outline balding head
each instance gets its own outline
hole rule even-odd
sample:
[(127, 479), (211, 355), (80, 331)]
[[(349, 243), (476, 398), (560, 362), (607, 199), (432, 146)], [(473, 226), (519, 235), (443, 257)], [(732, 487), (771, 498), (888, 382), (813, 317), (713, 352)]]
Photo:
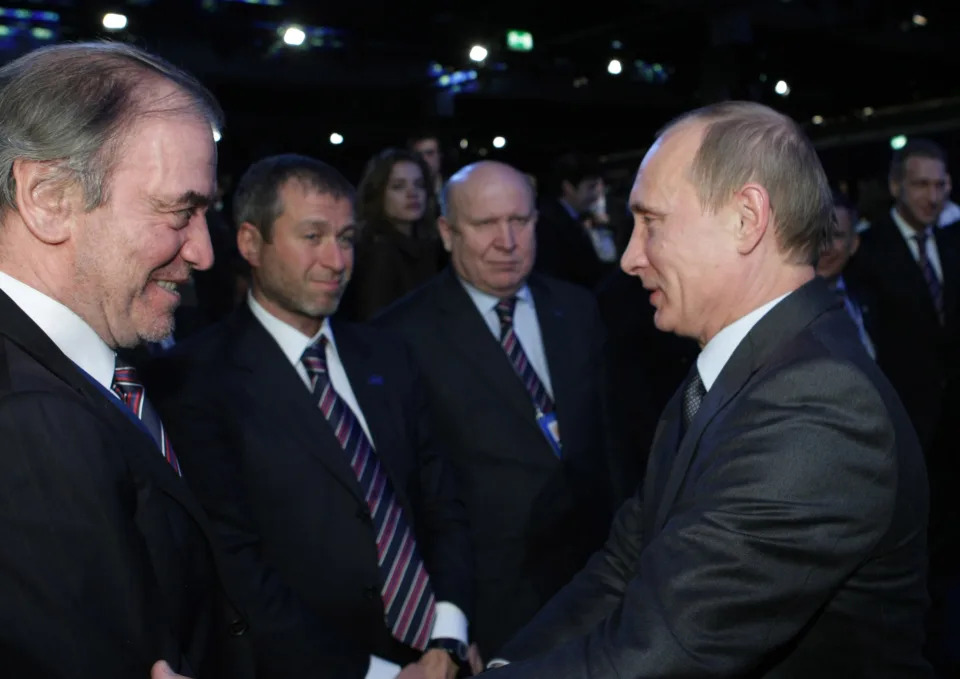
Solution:
[(482, 161), (465, 166), (456, 172), (444, 185), (441, 196), (442, 206), (442, 214), (448, 221), (455, 223), (455, 215), (458, 203), (464, 199), (460, 196), (468, 196), (479, 187), (489, 186), (495, 181), (499, 183), (507, 183), (516, 182), (523, 185), (529, 195), (532, 207), (535, 202), (535, 196), (533, 188), (527, 176), (509, 165), (495, 161)]
[(444, 186), (442, 197), (442, 215), (437, 223), (445, 247), (451, 254), (451, 261), (458, 275), (477, 289), (497, 297), (514, 295), (525, 283), (533, 264), (535, 253), (534, 231), (536, 216), (534, 191), (527, 177), (509, 165), (493, 161), (485, 161), (466, 166), (453, 175)]

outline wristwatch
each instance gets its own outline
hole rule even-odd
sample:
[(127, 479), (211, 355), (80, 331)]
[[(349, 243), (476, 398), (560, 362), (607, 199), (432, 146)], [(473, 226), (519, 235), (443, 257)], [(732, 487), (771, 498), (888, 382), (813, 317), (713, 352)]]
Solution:
[(469, 670), (468, 646), (466, 643), (454, 638), (436, 638), (429, 641), (427, 645), (427, 650), (439, 649), (448, 653), (453, 661), (461, 671)]

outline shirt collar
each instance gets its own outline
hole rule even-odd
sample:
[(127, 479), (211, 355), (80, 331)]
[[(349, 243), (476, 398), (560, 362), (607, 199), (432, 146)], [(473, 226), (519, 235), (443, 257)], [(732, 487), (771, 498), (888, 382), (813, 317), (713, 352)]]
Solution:
[(112, 386), (116, 360), (116, 353), (93, 329), (88, 323), (66, 306), (43, 293), (3, 272), (0, 272), (0, 287), (13, 301), (53, 342), (67, 357), (100, 384), (109, 390)]
[(708, 342), (697, 358), (697, 368), (704, 386), (708, 392), (724, 367), (738, 346), (754, 326), (775, 306), (786, 297), (787, 293), (755, 309), (724, 328)]
[[(890, 212), (891, 217), (903, 237), (908, 243), (914, 241), (919, 232), (912, 228), (903, 218), (898, 212), (894, 206)], [(924, 230), (927, 236), (931, 236), (933, 231), (932, 225), (928, 225)]]
[[(459, 276), (457, 277), (477, 308), (483, 313), (493, 310), (501, 299), (480, 290)], [(531, 300), (531, 294), (528, 287), (525, 283), (522, 288), (515, 293), (518, 302), (524, 302), (529, 303)]]
[(576, 210), (564, 199), (560, 197), (559, 202), (568, 214), (573, 220), (578, 221), (580, 216), (577, 210)]
[(312, 337), (307, 336), (292, 326), (276, 317), (269, 312), (253, 297), (252, 293), (248, 293), (247, 302), (251, 312), (277, 343), (288, 360), (294, 366), (298, 366), (305, 350), (319, 340), (321, 336), (325, 336), (332, 349), (336, 352), (336, 345), (329, 319), (325, 318), (319, 331)]

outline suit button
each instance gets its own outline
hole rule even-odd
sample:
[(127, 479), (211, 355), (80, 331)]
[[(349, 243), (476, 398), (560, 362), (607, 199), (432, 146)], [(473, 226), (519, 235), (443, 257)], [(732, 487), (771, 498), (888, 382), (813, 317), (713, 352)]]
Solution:
[(371, 522), (372, 520), (371, 514), (369, 508), (365, 505), (357, 508), (356, 517), (362, 521), (367, 522)]
[(363, 592), (366, 599), (371, 600), (378, 596), (379, 592), (377, 586), (369, 586), (365, 588)]
[(248, 626), (246, 622), (242, 619), (237, 619), (230, 623), (229, 630), (231, 636), (238, 637), (245, 635), (248, 630)]

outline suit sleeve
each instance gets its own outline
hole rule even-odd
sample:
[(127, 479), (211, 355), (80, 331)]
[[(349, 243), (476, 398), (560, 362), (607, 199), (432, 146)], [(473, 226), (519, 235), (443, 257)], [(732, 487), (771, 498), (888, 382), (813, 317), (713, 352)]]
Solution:
[(422, 543), (425, 562), (438, 600), (453, 603), (470, 618), (473, 605), (473, 557), (466, 508), (459, 494), (452, 468), (444, 452), (439, 447), (431, 431), (431, 418), (425, 390), (413, 357), (404, 346), (405, 362), (410, 371), (410, 389), (407, 421), (417, 451), (420, 491), (416, 496), (415, 514), (418, 522), (418, 543)]
[(794, 639), (881, 538), (892, 518), (896, 483), (894, 432), (884, 405), (872, 384), (851, 366), (824, 360), (794, 365), (757, 384), (744, 399), (743, 413), (726, 417), (722, 430), (705, 430), (687, 482), (697, 484), (690, 503), (677, 507), (659, 534), (643, 548), (638, 571), (613, 612), (593, 628), (539, 656), (507, 666), (496, 676), (552, 679), (638, 677), (652, 678), (744, 676), (769, 654)]
[(233, 441), (230, 428), (222, 419), (229, 410), (218, 406), (218, 398), (222, 391), (209, 386), (217, 383), (198, 374), (195, 379), (157, 403), (178, 453), (185, 478), (202, 503), (214, 525), (225, 551), (224, 576), (248, 613), (257, 653), (258, 675), (270, 679), (363, 677), (370, 657), (338, 634), (336, 628), (318, 617), (283, 580), (278, 572), (263, 560), (261, 542), (244, 490), (237, 445)]
[(179, 668), (180, 653), (167, 624), (146, 545), (135, 524), (135, 491), (120, 453), (110, 444), (111, 432), (84, 405), (47, 393), (10, 394), (0, 401), (0, 631), (4, 676), (50, 678), (148, 677), (152, 663), (162, 658)]

